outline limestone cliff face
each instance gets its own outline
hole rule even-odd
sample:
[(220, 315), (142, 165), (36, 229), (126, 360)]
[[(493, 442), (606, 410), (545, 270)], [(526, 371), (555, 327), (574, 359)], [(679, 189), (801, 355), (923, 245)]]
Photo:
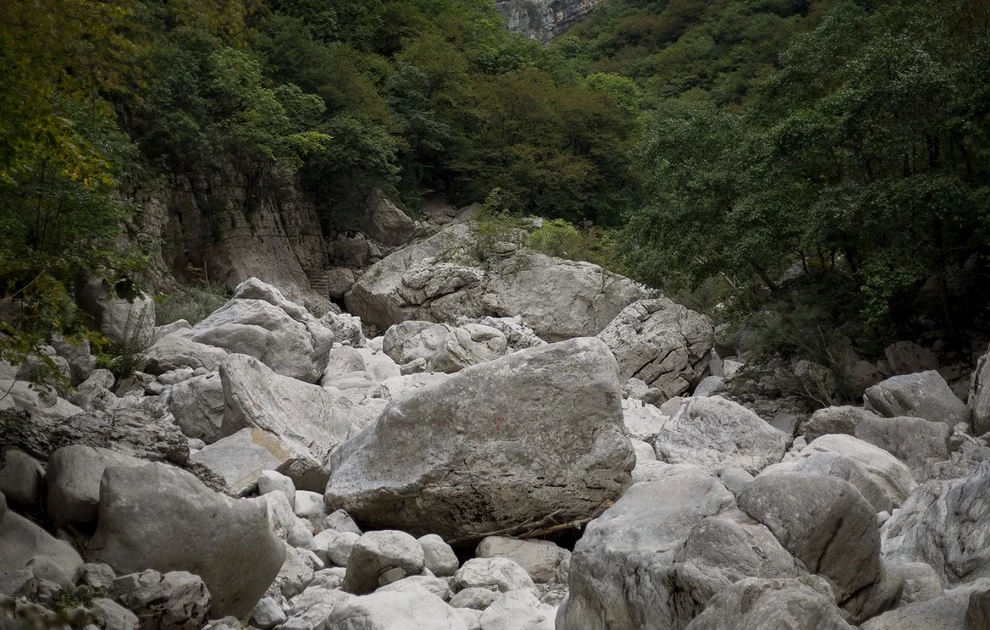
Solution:
[(548, 42), (591, 13), (600, 0), (496, 0), (496, 7), (506, 18), (510, 30), (522, 33), (543, 43)]
[(243, 175), (232, 170), (207, 177), (182, 175), (158, 190), (131, 191), (140, 209), (129, 230), (131, 239), (147, 237), (158, 241), (154, 263), (163, 271), (180, 281), (201, 277), (212, 283), (234, 285), (252, 276), (285, 289), (308, 289), (309, 285), (307, 274), (324, 267), (325, 245), (317, 215), (313, 207), (301, 199), (292, 181), (286, 180), (261, 186), (247, 181)]

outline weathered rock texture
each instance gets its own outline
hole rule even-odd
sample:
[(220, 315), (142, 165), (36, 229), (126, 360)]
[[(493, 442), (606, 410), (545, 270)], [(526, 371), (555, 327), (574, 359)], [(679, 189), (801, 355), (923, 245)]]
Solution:
[(401, 529), (416, 534), (436, 533), (446, 538), (481, 538), (487, 532), (515, 526), (553, 514), (561, 521), (590, 516), (628, 487), (634, 456), (629, 440), (623, 433), (619, 383), (614, 359), (602, 341), (583, 338), (526, 350), (464, 370), (435, 386), (420, 389), (392, 402), (375, 424), (345, 444), (332, 458), (332, 474), (325, 498), (331, 508), (344, 508), (360, 522), (372, 527)]
[(645, 296), (643, 289), (628, 279), (606, 271), (590, 263), (561, 260), (526, 250), (517, 250), (508, 255), (490, 258), (485, 269), (471, 255), (472, 227), (460, 223), (445, 229), (430, 238), (397, 251), (371, 267), (344, 297), (349, 311), (382, 330), (402, 321), (413, 319), (454, 324), (461, 318), (520, 316), (523, 324), (530, 327), (544, 340), (553, 341), (597, 334), (626, 306)]
[(709, 354), (714, 344), (714, 329), (710, 319), (664, 298), (639, 301), (625, 308), (598, 336), (609, 346), (616, 358), (622, 379), (637, 378), (660, 392), (663, 399), (678, 396), (699, 383), (708, 366)]
[(506, 18), (510, 30), (522, 33), (543, 43), (547, 43), (590, 14), (600, 0), (496, 0), (496, 7)]
[(150, 569), (165, 573), (172, 571), (187, 571), (202, 578), (212, 597), (211, 617), (221, 617), (228, 614), (246, 617), (277, 575), (285, 557), (284, 545), (270, 529), (265, 509), (259, 504), (246, 500), (236, 500), (213, 492), (187, 472), (163, 464), (149, 464), (141, 467), (108, 467), (104, 473), (100, 488), (99, 524), (87, 550), (91, 557), (110, 565), (119, 573), (135, 573)]

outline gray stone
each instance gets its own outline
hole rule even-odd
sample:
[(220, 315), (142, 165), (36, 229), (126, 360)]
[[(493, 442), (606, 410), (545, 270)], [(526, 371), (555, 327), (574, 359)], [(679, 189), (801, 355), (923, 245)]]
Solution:
[(98, 528), (89, 545), (89, 555), (112, 566), (119, 573), (132, 573), (152, 569), (163, 572), (188, 571), (202, 578), (212, 597), (211, 616), (218, 617), (228, 613), (246, 617), (277, 575), (285, 556), (284, 544), (270, 531), (265, 508), (251, 501), (234, 499), (212, 492), (188, 472), (160, 464), (149, 464), (141, 467), (108, 467), (104, 473), (101, 485)]
[(262, 630), (269, 630), (283, 623), (287, 620), (286, 614), (274, 599), (269, 597), (266, 597), (261, 599), (252, 611), (250, 617), (251, 624)]
[(53, 537), (40, 527), (16, 513), (8, 510), (0, 521), (0, 538), (3, 542), (3, 552), (0, 556), (0, 573), (11, 572), (25, 569), (32, 558), (42, 557), (51, 561), (72, 582), (76, 582), (83, 568), (83, 560), (71, 545)]
[(541, 604), (533, 593), (526, 591), (513, 591), (499, 594), (492, 604), (485, 609), (480, 619), (480, 627), (484, 630), (554, 630), (554, 622), (557, 608)]
[(921, 562), (908, 562), (906, 563), (886, 566), (888, 575), (900, 582), (901, 586), (899, 605), (903, 605), (935, 598), (941, 597), (944, 593), (939, 576), (929, 564)]
[(486, 588), (503, 592), (523, 590), (535, 593), (535, 584), (525, 569), (515, 562), (507, 558), (499, 557), (474, 558), (465, 562), (450, 580), (451, 590), (456, 593), (468, 588)]
[(139, 616), (141, 630), (197, 630), (205, 624), (211, 608), (211, 596), (201, 577), (182, 571), (175, 571), (164, 573), (152, 570), (140, 572), (122, 576), (114, 580), (112, 593), (115, 598)]
[[(130, 630), (158, 628), (159, 626), (139, 625), (140, 619), (131, 611), (110, 599), (102, 598), (95, 598), (88, 603), (88, 610), (92, 620), (98, 627), (104, 630)], [(183, 626), (183, 628), (190, 628), (194, 626)]]
[(853, 630), (853, 626), (847, 624), (835, 603), (829, 585), (821, 578), (809, 576), (796, 579), (769, 579), (747, 578), (739, 581), (714, 597), (703, 612), (687, 626), (688, 630), (762, 630), (766, 628), (802, 630)]
[(743, 577), (776, 577), (800, 574), (793, 561), (767, 529), (737, 511), (733, 495), (713, 477), (697, 467), (680, 465), (659, 481), (635, 484), (607, 512), (589, 524), (574, 550), (570, 567), (570, 595), (560, 609), (557, 627), (561, 630), (630, 630), (645, 627), (682, 629), (702, 610), (711, 596)]
[(523, 540), (498, 536), (484, 538), (476, 549), (476, 556), (480, 558), (502, 557), (510, 559), (525, 569), (535, 583), (544, 583), (559, 581), (557, 577), (563, 577), (566, 583), (566, 573), (560, 574), (562, 566), (566, 567), (570, 561), (570, 552), (549, 541), (537, 540)]
[(880, 538), (874, 509), (848, 481), (830, 477), (817, 477), (796, 473), (766, 475), (758, 477), (739, 494), (739, 507), (767, 527), (787, 550), (806, 565), (809, 571), (826, 576), (836, 584), (840, 604), (861, 589), (874, 583), (881, 577), (880, 552)]
[(385, 591), (348, 599), (335, 607), (329, 617), (326, 627), (330, 630), (467, 630), (467, 627), (455, 611), (439, 598), (423, 589), (413, 593), (405, 592)]
[(484, 610), (490, 606), (498, 596), (499, 591), (484, 587), (469, 587), (461, 590), (451, 598), (449, 603), (451, 607), (458, 608), (468, 608), (480, 611)]
[(244, 428), (262, 429), (278, 437), (280, 445), (287, 451), (286, 463), (277, 470), (292, 479), (297, 489), (322, 491), (328, 479), (327, 463), (332, 451), (360, 430), (351, 420), (353, 403), (343, 398), (336, 398), (329, 390), (276, 374), (261, 362), (251, 357), (235, 354), (228, 357), (219, 368), (227, 405), (222, 434), (229, 435)]
[(921, 418), (935, 422), (944, 422), (951, 427), (961, 422), (969, 423), (969, 411), (964, 403), (956, 397), (940, 374), (934, 370), (921, 373), (891, 377), (866, 390), (864, 397), (866, 407), (886, 417), (908, 416)]
[(95, 525), (100, 495), (100, 483), (104, 470), (109, 466), (141, 466), (147, 462), (108, 449), (77, 445), (61, 448), (53, 454), (49, 461), (47, 473), (47, 511), (49, 516), (57, 526), (73, 525), (79, 527), (89, 528)]
[(347, 566), (354, 543), (359, 539), (361, 535), (353, 532), (339, 532), (332, 530), (327, 530), (316, 537), (313, 541), (319, 546), (324, 547), (328, 560), (335, 565), (343, 567)]
[(288, 500), (290, 505), (294, 507), (296, 490), (291, 479), (273, 470), (266, 470), (259, 473), (258, 482), (259, 494), (263, 495), (272, 492), (281, 492)]
[(630, 436), (648, 443), (653, 442), (662, 431), (670, 419), (668, 415), (663, 414), (657, 407), (636, 399), (624, 399), (622, 403), (624, 424)]
[(409, 364), (421, 358), (426, 363), (436, 354), (453, 327), (448, 325), (422, 321), (411, 320), (401, 322), (389, 327), (384, 336), (383, 345), (383, 351), (397, 363), (401, 366)]
[(4, 449), (0, 454), (0, 491), (7, 499), (32, 509), (40, 506), (42, 488), (45, 481), (45, 472), (40, 462), (19, 449), (9, 447)]
[(981, 436), (990, 431), (990, 351), (980, 358), (972, 375), (968, 398), (968, 406), (971, 416), (971, 424), (973, 435)]
[(343, 586), (345, 591), (359, 595), (369, 593), (388, 582), (383, 583), (382, 578), (385, 573), (397, 568), (404, 574), (400, 577), (419, 574), (424, 566), (424, 551), (415, 538), (403, 532), (395, 531), (373, 531), (362, 535), (353, 545), (347, 563), (347, 571)]
[(164, 396), (165, 404), (184, 434), (189, 437), (202, 439), (207, 444), (213, 443), (222, 436), (222, 427), (225, 409), (225, 401), (222, 380), (218, 374), (212, 373), (205, 376), (195, 377), (174, 385)]
[(92, 318), (93, 327), (115, 344), (139, 347), (152, 341), (154, 337), (155, 319), (155, 305), (151, 297), (141, 294), (129, 300), (115, 297), (111, 289), (106, 283), (99, 280), (89, 280), (77, 290), (76, 298), (80, 308)]
[(383, 195), (380, 190), (376, 190), (369, 197), (367, 201), (368, 208), (364, 223), (364, 233), (369, 237), (387, 246), (397, 246), (405, 244), (411, 240), (416, 228), (415, 222)]
[(659, 460), (671, 463), (690, 463), (716, 470), (727, 465), (738, 466), (754, 474), (771, 464), (779, 462), (787, 448), (788, 436), (771, 426), (750, 410), (718, 396), (706, 398), (689, 398), (684, 400), (676, 412), (667, 421), (653, 443)]
[(697, 386), (692, 395), (696, 397), (708, 397), (724, 393), (726, 389), (726, 385), (724, 377), (720, 376), (706, 376)]
[(55, 335), (52, 341), (52, 346), (58, 354), (68, 362), (70, 370), (70, 384), (78, 385), (88, 379), (97, 366), (97, 357), (92, 354), (89, 341), (84, 338), (70, 341), (59, 335)]
[(174, 333), (196, 342), (222, 348), (232, 353), (245, 354), (256, 358), (277, 373), (311, 383), (317, 382), (322, 375), (333, 340), (333, 333), (303, 308), (289, 301), (275, 288), (252, 278), (238, 286), (233, 299), (192, 328)]
[(341, 298), (353, 285), (356, 279), (353, 271), (343, 267), (335, 267), (326, 271), (326, 279), (327, 293), (329, 297), (334, 299)]
[(204, 369), (213, 373), (219, 366), (228, 353), (225, 349), (194, 341), (186, 337), (186, 333), (181, 330), (161, 337), (145, 352), (146, 360), (145, 370), (152, 374), (163, 374), (181, 368)]
[(311, 552), (289, 546), (286, 550), (286, 558), (270, 590), (280, 593), (282, 597), (288, 599), (300, 594), (312, 582), (316, 570), (323, 568), (322, 563), (315, 562)]
[(504, 335), (496, 329), (478, 324), (467, 324), (453, 329), (447, 334), (434, 355), (428, 361), (427, 366), (430, 371), (453, 373), (470, 366), (491, 361), (506, 354), (509, 349)]
[(986, 517), (990, 510), (990, 467), (984, 464), (975, 475), (950, 481), (931, 481), (920, 486), (882, 528), (883, 554), (887, 563), (926, 562), (933, 567), (945, 585), (953, 585), (982, 578), (990, 578), (990, 545), (985, 544), (990, 538), (990, 524)]
[(446, 601), (450, 600), (451, 594), (447, 580), (427, 575), (416, 575), (402, 578), (379, 588), (377, 592), (407, 592), (426, 591)]
[(708, 365), (709, 357), (714, 341), (714, 329), (710, 319), (664, 298), (639, 301), (628, 306), (598, 334), (615, 355), (622, 380), (634, 377), (644, 381), (650, 388), (660, 390), (665, 399), (680, 395), (699, 383)]
[(942, 596), (902, 606), (871, 619), (861, 626), (861, 630), (971, 630), (966, 624), (966, 618), (970, 603), (970, 599), (973, 593), (990, 588), (990, 580), (980, 580), (974, 583), (947, 592)]
[(429, 534), (417, 539), (424, 552), (424, 566), (435, 575), (441, 577), (448, 577), (453, 575), (459, 567), (459, 561), (453, 550), (441, 537), (434, 534)]
[(109, 592), (112, 588), (116, 577), (112, 567), (104, 563), (87, 563), (83, 565), (79, 584)]
[(635, 457), (628, 439), (623, 433), (619, 386), (614, 361), (604, 344), (595, 339), (576, 340), (523, 350), (491, 362), (467, 368), (443, 382), (392, 400), (376, 424), (342, 446), (333, 456), (333, 472), (325, 498), (331, 509), (343, 508), (370, 527), (396, 527), (417, 534), (436, 533), (447, 539), (481, 539), (481, 533), (513, 527), (553, 513), (562, 521), (590, 516), (605, 502), (616, 498), (628, 484)]
[(219, 440), (194, 453), (190, 457), (191, 461), (206, 468), (221, 478), (231, 493), (237, 496), (245, 496), (253, 491), (257, 486), (260, 475), (266, 471), (291, 470), (301, 458), (306, 463), (305, 456), (300, 456), (294, 452), (292, 445), (282, 441), (278, 436), (258, 428), (244, 428), (234, 434)]

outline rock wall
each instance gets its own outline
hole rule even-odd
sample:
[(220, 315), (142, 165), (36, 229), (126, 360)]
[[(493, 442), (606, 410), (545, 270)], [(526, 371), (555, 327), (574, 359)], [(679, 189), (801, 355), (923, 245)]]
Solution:
[(496, 9), (505, 16), (510, 30), (522, 33), (543, 43), (547, 43), (590, 14), (600, 0), (496, 0)]
[[(287, 289), (309, 289), (308, 273), (323, 269), (325, 260), (325, 245), (315, 208), (301, 199), (293, 181), (286, 179), (263, 185), (253, 184), (232, 168), (208, 177), (193, 175), (181, 176), (155, 190), (135, 190), (129, 195), (139, 206), (138, 213), (128, 231), (131, 240), (158, 239), (153, 261), (161, 271), (179, 281), (199, 280), (232, 286), (249, 277), (255, 277)], [(160, 278), (151, 285), (168, 284)]]

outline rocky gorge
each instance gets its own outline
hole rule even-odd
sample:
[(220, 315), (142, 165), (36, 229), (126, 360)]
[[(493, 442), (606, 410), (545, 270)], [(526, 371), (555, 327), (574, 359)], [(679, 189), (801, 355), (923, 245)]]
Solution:
[(783, 628), (973, 630), (990, 626), (990, 478), (988, 354), (965, 369), (940, 367), (930, 350), (912, 343), (895, 344), (862, 381), (862, 405), (784, 410), (786, 400), (752, 401), (738, 396), (746, 358), (717, 343), (712, 320), (593, 264), (564, 260), (503, 242), (479, 257), (470, 220), (446, 220), (429, 230), (382, 203), (363, 233), (334, 240), (331, 298), (320, 310), (258, 277), (243, 278), (229, 301), (200, 322), (153, 326), (154, 301), (98, 299), (103, 332), (143, 339), (142, 368), (125, 380), (97, 367), (89, 349), (57, 341), (47, 350), (76, 386), (70, 395), (33, 387), (19, 369), (0, 364), (0, 624), (5, 628), (371, 630), (573, 630)]

